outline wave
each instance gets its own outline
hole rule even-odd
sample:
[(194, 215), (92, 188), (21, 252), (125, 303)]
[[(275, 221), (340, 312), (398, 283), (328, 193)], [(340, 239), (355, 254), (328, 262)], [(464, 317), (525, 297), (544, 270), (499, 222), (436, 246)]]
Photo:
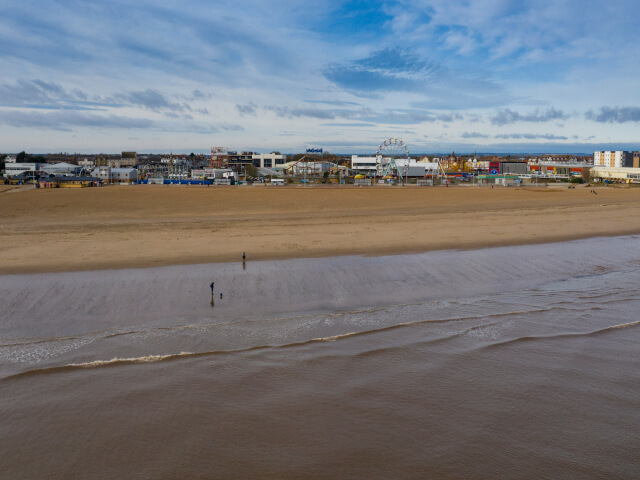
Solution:
[(180, 354), (166, 355), (153, 355), (131, 358), (114, 358), (110, 360), (101, 361), (100, 360), (76, 364), (72, 363), (65, 366), (67, 367), (74, 368), (93, 368), (107, 366), (115, 364), (153, 363), (181, 357), (193, 355), (193, 352), (181, 352)]
[(509, 345), (528, 342), (544, 340), (551, 340), (567, 338), (573, 338), (595, 336), (607, 333), (616, 330), (630, 328), (640, 326), (640, 320), (626, 323), (609, 326), (594, 330), (585, 332), (564, 333), (551, 335), (525, 336), (489, 344), (482, 347), (484, 349), (489, 349)]
[(70, 336), (68, 337), (55, 337), (47, 339), (31, 340), (17, 341), (13, 343), (0, 344), (0, 348), (4, 348), (24, 346), (35, 345), (46, 343), (65, 341), (75, 340), (79, 340), (79, 337)]
[(245, 353), (254, 351), (270, 349), (283, 349), (302, 346), (322, 342), (331, 342), (345, 338), (361, 335), (365, 335), (387, 330), (400, 325), (361, 332), (352, 332), (326, 337), (315, 338), (298, 342), (289, 343), (278, 345), (262, 345), (230, 350), (220, 350), (201, 352), (182, 352), (178, 354), (151, 355), (129, 358), (114, 358), (110, 360), (97, 360), (80, 363), (74, 363), (60, 366), (32, 369), (5, 377), (3, 380), (7, 380), (36, 375), (61, 373), (71, 371), (85, 369), (114, 367), (119, 366), (164, 362), (187, 358), (191, 358), (218, 355)]
[[(82, 369), (101, 368), (138, 364), (153, 363), (182, 359), (188, 357), (192, 358), (215, 355), (236, 354), (268, 349), (282, 349), (298, 347), (324, 342), (333, 342), (349, 338), (372, 335), (418, 325), (431, 324), (441, 324), (509, 315), (508, 313), (464, 317), (451, 319), (433, 320), (429, 319), (405, 322), (367, 330), (347, 332), (339, 334), (277, 345), (270, 344), (253, 346), (238, 349), (197, 352), (182, 352), (178, 354), (151, 355), (129, 358), (115, 358), (108, 360), (97, 360), (80, 363), (74, 363), (65, 365), (27, 370), (4, 378), (5, 380), (33, 375), (57, 373)], [(457, 336), (468, 334), (478, 329), (493, 326), (494, 322), (455, 332), (442, 338), (432, 339), (433, 342), (445, 341)], [(526, 311), (512, 313), (530, 313)]]
[[(205, 356), (232, 354), (268, 349), (280, 349), (296, 347), (322, 342), (333, 342), (345, 339), (376, 334), (419, 325), (448, 324), (454, 322), (489, 320), (489, 322), (454, 332), (449, 332), (444, 336), (429, 341), (438, 343), (456, 337), (466, 335), (477, 337), (479, 333), (488, 328), (495, 328), (498, 323), (493, 320), (505, 317), (542, 313), (565, 308), (557, 306), (527, 309), (522, 310), (439, 319), (429, 318), (397, 323), (385, 326), (327, 336), (280, 344), (271, 344), (251, 346), (237, 349), (199, 352), (183, 352), (176, 354), (151, 355), (129, 358), (113, 358), (109, 360), (96, 360), (80, 363), (71, 363), (66, 365), (32, 369), (5, 377), (3, 380), (41, 374), (49, 374), (82, 369), (103, 368), (128, 365), (153, 363)], [(600, 334), (618, 329), (631, 328), (640, 325), (640, 320), (626, 323), (614, 325), (587, 332), (567, 333), (553, 335), (527, 336), (491, 343), (480, 348), (489, 348), (537, 340), (580, 337)], [(77, 336), (2, 345), (0, 347), (19, 347), (56, 341), (78, 340)], [(344, 312), (337, 312), (323, 315), (332, 316), (366, 313), (388, 310), (389, 307), (381, 308), (377, 308)], [(224, 324), (214, 323), (206, 325), (189, 325), (169, 327), (161, 327), (161, 329), (205, 328)], [(104, 335), (104, 338), (140, 333), (137, 331), (123, 331)], [(285, 317), (285, 319), (309, 317), (308, 316)], [(495, 336), (489, 332), (488, 336), (495, 340)]]
[(131, 335), (140, 333), (139, 331), (133, 330), (134, 331), (121, 332), (105, 335), (104, 338), (110, 338), (127, 335)]

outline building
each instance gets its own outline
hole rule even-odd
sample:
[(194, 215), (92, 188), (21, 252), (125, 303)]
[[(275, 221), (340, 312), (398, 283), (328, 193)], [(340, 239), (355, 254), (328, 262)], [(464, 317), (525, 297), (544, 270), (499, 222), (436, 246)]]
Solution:
[(286, 163), (286, 159), (285, 155), (275, 153), (263, 154), (252, 154), (252, 162), (255, 167), (260, 168), (266, 168), (271, 169), (275, 167), (279, 167), (280, 168)]
[(518, 186), (521, 185), (522, 181), (517, 175), (501, 175), (492, 174), (488, 175), (478, 175), (477, 179), (479, 186), (486, 185)]
[(187, 165), (190, 163), (186, 156), (182, 155), (172, 155), (167, 157), (163, 157), (160, 159), (160, 163), (164, 165), (176, 165), (174, 166), (183, 165)]
[(115, 166), (119, 168), (138, 166), (137, 152), (122, 152), (118, 165)]
[(573, 156), (563, 155), (544, 155), (540, 157), (529, 158), (527, 162), (528, 173), (541, 176), (580, 176), (585, 169), (589, 169), (593, 164), (590, 158), (586, 157), (582, 158)]
[(87, 157), (85, 157), (79, 160), (78, 159), (78, 164), (81, 168), (90, 169), (94, 168), (96, 165), (95, 159), (91, 159)]
[(227, 157), (227, 164), (228, 168), (232, 168), (236, 171), (243, 171), (246, 166), (250, 164), (253, 165), (253, 156), (256, 152), (249, 152), (247, 151), (243, 152), (229, 151)]
[(103, 182), (100, 178), (94, 177), (61, 176), (49, 175), (44, 175), (38, 181), (39, 188), (79, 188), (100, 186)]
[(237, 183), (237, 173), (230, 169), (222, 169), (206, 168), (197, 170), (195, 169), (191, 171), (191, 178), (195, 180), (204, 180), (227, 179), (232, 179)]
[(364, 156), (352, 155), (351, 160), (351, 168), (355, 173), (370, 174), (375, 175), (377, 168), (377, 162), (378, 156)]
[[(398, 158), (394, 159), (399, 171), (403, 176), (412, 177), (422, 177), (428, 174), (437, 174), (439, 170), (439, 165), (437, 161), (430, 163), (426, 157), (419, 162), (412, 158)], [(391, 157), (384, 157), (380, 155), (369, 157), (361, 157), (353, 155), (351, 161), (351, 167), (355, 174), (375, 175), (386, 168), (391, 161)]]
[(594, 154), (594, 166), (602, 166), (612, 168), (634, 168), (634, 155), (638, 154), (638, 152), (619, 151), (596, 151)]
[(63, 162), (58, 163), (42, 165), (40, 170), (45, 173), (55, 175), (65, 175), (63, 174), (72, 175), (76, 175), (81, 170), (80, 166)]
[(591, 179), (619, 183), (640, 183), (640, 168), (628, 167), (616, 167), (594, 166), (590, 172)]
[(5, 171), (4, 176), (9, 177), (22, 174), (28, 172), (38, 172), (42, 168), (43, 164), (37, 163), (13, 162), (9, 162), (8, 159), (5, 163)]
[(96, 167), (105, 166), (110, 166), (109, 163), (109, 157), (103, 154), (100, 154), (95, 156), (95, 165)]
[(131, 168), (115, 168), (108, 166), (97, 167), (93, 172), (93, 176), (94, 176), (100, 179), (105, 183), (124, 183), (126, 184), (133, 183), (138, 180), (138, 170)]
[(283, 172), (289, 175), (322, 175), (325, 173), (331, 173), (336, 172), (340, 169), (343, 173), (344, 167), (339, 167), (334, 163), (320, 160), (318, 161), (305, 161), (289, 162), (283, 165)]
[(500, 172), (498, 173), (504, 174), (508, 174), (523, 175), (528, 173), (528, 164), (525, 162), (500, 162)]

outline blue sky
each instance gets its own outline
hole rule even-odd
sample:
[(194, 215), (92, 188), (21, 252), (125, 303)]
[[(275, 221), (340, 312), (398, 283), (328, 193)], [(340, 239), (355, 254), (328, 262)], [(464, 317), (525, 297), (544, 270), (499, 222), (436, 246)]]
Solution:
[(322, 147), (331, 152), (372, 153), (385, 137), (401, 137), (415, 153), (456, 151), (503, 152), (588, 152), (603, 148), (640, 148), (640, 43), (635, 39), (640, 3), (626, 0), (592, 1), (427, 0), (310, 2), (301, 0), (213, 2), (209, 1), (78, 1), (6, 0), (0, 4), (0, 152), (28, 151), (34, 152), (207, 151), (212, 145), (244, 150), (298, 152), (307, 147)]

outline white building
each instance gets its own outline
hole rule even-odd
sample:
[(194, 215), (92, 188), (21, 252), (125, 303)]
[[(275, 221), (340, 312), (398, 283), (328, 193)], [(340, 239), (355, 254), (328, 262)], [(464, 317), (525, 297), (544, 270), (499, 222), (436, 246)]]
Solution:
[(231, 169), (220, 169), (206, 168), (204, 169), (196, 169), (192, 170), (191, 175), (191, 179), (202, 180), (229, 179), (238, 180), (236, 172)]
[(272, 153), (267, 154), (252, 154), (253, 165), (258, 168), (266, 168), (270, 169), (282, 167), (286, 162), (285, 155)]
[(377, 160), (379, 156), (373, 156), (363, 157), (356, 155), (352, 155), (351, 164), (351, 169), (358, 173), (369, 174), (375, 174), (377, 167)]
[(35, 172), (40, 170), (43, 164), (36, 163), (10, 162), (7, 160), (5, 163), (5, 171), (4, 176), (7, 177), (18, 175), (25, 172)]
[(594, 166), (590, 172), (591, 178), (596, 179), (625, 183), (640, 183), (640, 168), (626, 167), (612, 167)]
[(138, 179), (138, 170), (131, 168), (115, 168), (108, 166), (102, 166), (97, 168), (93, 171), (92, 175), (103, 180), (106, 183), (132, 183)]
[(612, 168), (623, 168), (632, 166), (633, 161), (633, 157), (631, 153), (627, 151), (596, 151), (594, 154), (594, 166), (602, 166)]
[[(395, 162), (403, 176), (412, 177), (422, 177), (428, 173), (438, 173), (438, 163), (421, 161), (419, 162), (412, 158), (395, 159)], [(353, 154), (351, 162), (351, 168), (357, 173), (375, 175), (379, 169), (385, 169), (391, 161), (391, 157), (384, 157), (380, 155), (367, 157), (361, 157)]]
[(327, 172), (335, 172), (339, 169), (342, 174), (344, 174), (344, 169), (331, 162), (323, 161), (311, 161), (307, 162), (300, 161), (296, 162), (290, 162), (284, 165), (283, 164), (283, 169), (286, 174), (295, 175), (321, 175)]
[(190, 163), (186, 158), (172, 157), (162, 157), (160, 160), (161, 164), (168, 165), (172, 164), (172, 165), (176, 166), (181, 165), (186, 165)]
[(41, 170), (46, 173), (56, 175), (74, 175), (78, 173), (81, 169), (81, 167), (77, 165), (71, 164), (64, 162), (53, 164), (44, 164), (41, 166)]
[[(417, 164), (424, 165), (425, 169), (425, 174), (435, 175), (441, 172), (440, 165), (440, 159), (436, 157), (433, 158), (433, 161), (430, 161), (428, 157), (424, 157), (417, 162)], [(473, 158), (473, 168), (477, 168), (478, 164), (477, 159)]]
[(78, 161), (78, 165), (83, 168), (89, 169), (95, 167), (96, 162), (95, 161), (85, 157), (85, 158), (82, 159)]

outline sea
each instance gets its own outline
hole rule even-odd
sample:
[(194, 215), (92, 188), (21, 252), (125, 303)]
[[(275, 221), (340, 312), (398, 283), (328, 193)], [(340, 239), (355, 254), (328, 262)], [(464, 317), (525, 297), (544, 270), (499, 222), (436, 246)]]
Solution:
[(133, 269), (0, 276), (0, 479), (581, 479), (640, 479), (640, 236), (625, 236), (536, 245), (410, 254), (260, 261), (229, 263)]

